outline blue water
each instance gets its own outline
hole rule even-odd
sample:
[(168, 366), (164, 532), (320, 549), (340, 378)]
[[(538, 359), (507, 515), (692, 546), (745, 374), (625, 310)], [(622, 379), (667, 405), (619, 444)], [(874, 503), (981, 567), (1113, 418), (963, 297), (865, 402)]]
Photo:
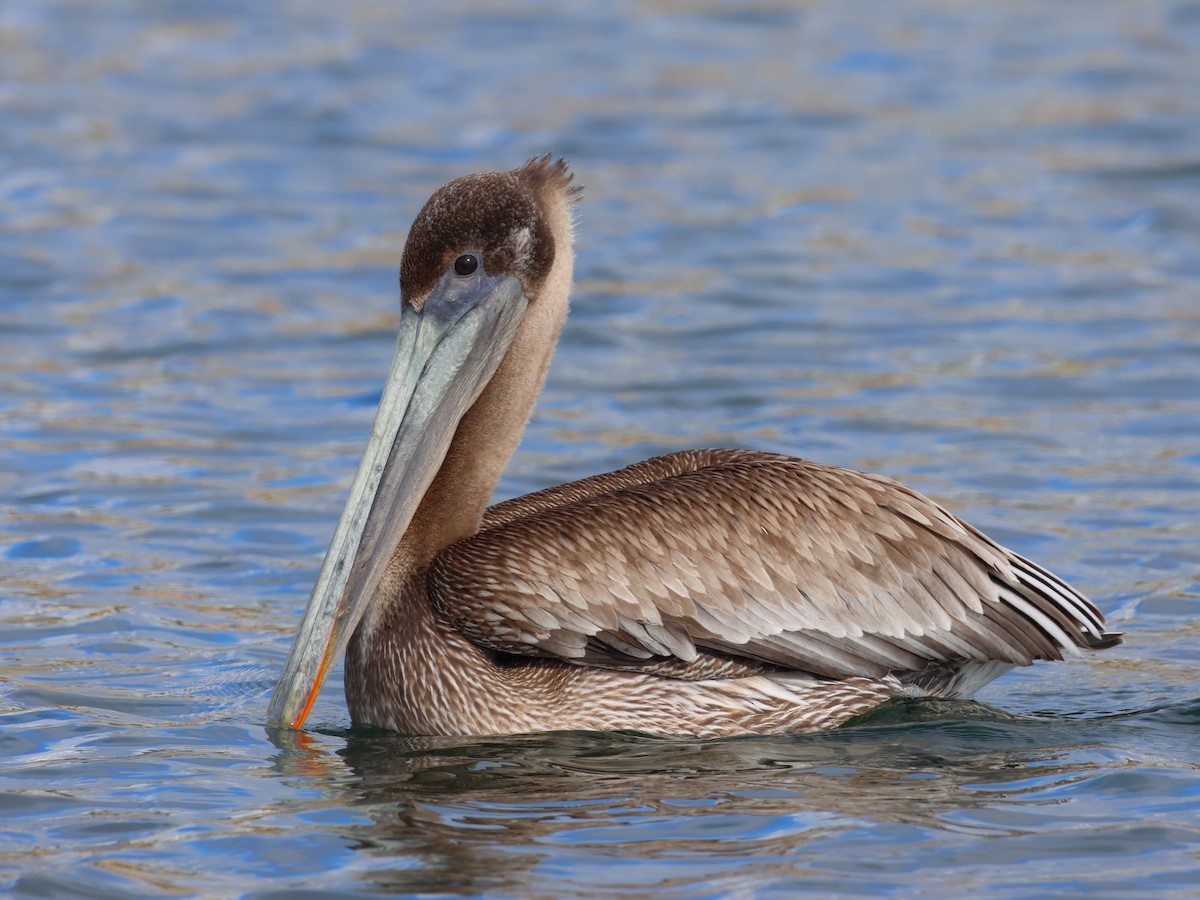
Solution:
[[(1200, 5), (1181, 1), (969, 4), (611, 3), (106, 3), (4, 0), (0, 23), (0, 889), (17, 898), (402, 894), (513, 897), (877, 897), (1194, 896), (1200, 888), (1200, 151)], [(514, 166), (546, 150), (568, 155), (584, 185), (574, 309), (527, 437), (499, 488), (504, 497), (686, 446), (753, 446), (881, 472), (911, 484), (1088, 591), (1128, 637), (1121, 649), (1011, 673), (970, 704), (903, 705), (826, 735), (679, 743), (626, 735), (577, 734), (441, 741), (351, 731), (336, 675), (305, 734), (272, 738), (263, 727), (266, 704), (359, 457), (392, 348), (398, 259), (407, 225), (432, 188), (459, 173)]]

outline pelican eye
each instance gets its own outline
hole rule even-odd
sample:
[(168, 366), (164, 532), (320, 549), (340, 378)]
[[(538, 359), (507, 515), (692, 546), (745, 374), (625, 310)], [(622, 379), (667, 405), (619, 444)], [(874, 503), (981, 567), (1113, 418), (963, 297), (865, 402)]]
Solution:
[(474, 254), (463, 254), (456, 259), (454, 263), (454, 269), (457, 274), (461, 276), (466, 276), (474, 273), (477, 269), (479, 264), (478, 257)]

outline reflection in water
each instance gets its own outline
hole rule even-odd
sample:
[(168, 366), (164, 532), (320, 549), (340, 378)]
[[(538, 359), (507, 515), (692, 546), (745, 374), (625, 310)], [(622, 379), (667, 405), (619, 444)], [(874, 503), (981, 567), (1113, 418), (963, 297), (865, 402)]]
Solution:
[[(879, 4), (714, 0), (702, 4), (550, 2), (429, 3), (5, 0), (0, 5), (0, 862), (0, 893), (16, 896), (264, 896), (365, 886), (531, 895), (933, 896), (997, 900), (1041, 894), (1144, 898), (1148, 887), (1191, 897), (1200, 878), (1200, 710), (1191, 703), (1200, 666), (1200, 317), (1197, 313), (1200, 19), (1194, 0), (1096, 0), (1085, 7), (1040, 2)], [(685, 446), (754, 446), (885, 473), (922, 490), (1089, 591), (1127, 635), (1127, 646), (1095, 662), (1011, 673), (985, 696), (998, 707), (1056, 718), (1006, 720), (977, 709), (930, 722), (873, 720), (832, 735), (691, 744), (589, 735), (430, 744), (377, 735), (314, 732), (285, 751), (263, 739), (265, 705), (358, 460), (395, 338), (397, 264), (405, 227), (432, 187), (466, 171), (508, 167), (549, 149), (570, 156), (586, 185), (574, 310), (525, 441), (500, 487), (507, 497)], [(336, 683), (319, 700), (316, 721), (347, 721)], [(1079, 710), (1130, 715), (1081, 722)]]
[[(708, 890), (726, 893), (788, 883), (787, 879), (833, 877), (825, 849), (853, 840), (883, 851), (902, 825), (912, 841), (1024, 838), (1070, 823), (1072, 813), (1062, 807), (1075, 786), (1136, 763), (1104, 748), (1123, 735), (1119, 719), (1022, 719), (970, 702), (908, 701), (891, 705), (857, 725), (818, 735), (681, 742), (626, 734), (565, 733), (488, 739), (410, 738), (379, 732), (350, 731), (336, 758), (299, 732), (275, 733), (280, 771), (323, 786), (330, 806), (352, 808), (369, 818), (338, 829), (369, 862), (363, 877), (372, 888), (399, 891), (489, 891), (518, 896), (540, 893), (542, 878), (619, 886), (622, 879), (659, 883), (664, 890), (672, 887), (672, 866), (684, 861), (707, 868)], [(1127, 723), (1137, 728), (1156, 727), (1162, 716), (1200, 723), (1199, 701)], [(625, 868), (619, 876), (604, 861), (619, 859)], [(695, 869), (675, 888), (695, 883)], [(997, 846), (997, 863), (1007, 851)]]

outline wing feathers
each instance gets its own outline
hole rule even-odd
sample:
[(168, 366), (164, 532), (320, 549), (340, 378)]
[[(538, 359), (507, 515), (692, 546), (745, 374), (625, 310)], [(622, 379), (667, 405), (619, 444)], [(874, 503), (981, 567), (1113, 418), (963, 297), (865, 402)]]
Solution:
[(931, 665), (967, 661), (1022, 664), (1120, 640), (1104, 630), (1104, 618), (1086, 598), (1043, 569), (997, 545), (926, 498), (888, 479), (771, 454), (724, 450), (682, 452), (510, 501), (489, 509), (480, 533), (443, 551), (430, 567), (429, 586), (439, 612), (474, 641), (493, 650), (616, 665), (658, 664), (668, 658), (690, 663), (709, 653), (836, 678), (918, 672)]

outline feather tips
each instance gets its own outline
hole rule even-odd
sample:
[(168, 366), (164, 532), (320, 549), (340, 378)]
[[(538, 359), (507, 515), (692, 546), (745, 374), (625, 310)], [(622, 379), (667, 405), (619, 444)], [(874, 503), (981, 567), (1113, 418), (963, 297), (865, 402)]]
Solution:
[(1021, 665), (1112, 642), (1102, 616), (1086, 598), (1040, 567), (1002, 548), (928, 499), (888, 479), (768, 453), (716, 450), (684, 451), (510, 501), (489, 510), (480, 533), (443, 551), (430, 567), (429, 586), (439, 612), (474, 642), (497, 651), (563, 657), (579, 663), (634, 665), (673, 658), (690, 664), (703, 652), (837, 679), (903, 673), (961, 660)]

